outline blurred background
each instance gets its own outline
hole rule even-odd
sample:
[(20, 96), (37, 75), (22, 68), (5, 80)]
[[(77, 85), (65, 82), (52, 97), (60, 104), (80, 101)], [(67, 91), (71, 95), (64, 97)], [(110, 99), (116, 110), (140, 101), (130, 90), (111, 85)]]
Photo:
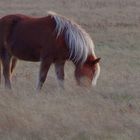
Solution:
[(65, 91), (59, 89), (54, 71), (53, 64), (49, 72), (48, 77), (40, 94), (37, 94), (35, 89), (39, 70), (39, 63), (35, 63), (19, 61), (13, 76), (12, 81), (13, 91), (8, 91), (4, 89), (4, 80), (2, 76), (2, 82), (0, 86), (0, 139), (3, 140), (80, 140), (140, 140), (140, 134), (139, 132), (140, 128), (140, 60), (140, 1), (138, 0), (56, 0), (0, 0), (0, 17), (10, 14), (20, 13), (38, 17), (46, 16), (48, 11), (53, 11), (63, 15), (74, 20), (84, 28), (91, 36), (95, 44), (95, 52), (97, 56), (101, 57), (101, 73), (96, 87), (88, 89), (77, 87), (73, 74), (74, 68), (73, 64), (71, 62), (67, 62), (65, 69), (66, 76), (65, 85)]

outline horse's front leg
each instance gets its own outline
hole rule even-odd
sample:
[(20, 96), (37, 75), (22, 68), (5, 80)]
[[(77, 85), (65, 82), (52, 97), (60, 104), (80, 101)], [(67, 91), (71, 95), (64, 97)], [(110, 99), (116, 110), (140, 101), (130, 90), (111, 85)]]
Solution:
[(65, 61), (59, 61), (55, 62), (55, 72), (57, 76), (57, 77), (60, 87), (64, 89), (64, 75), (65, 77), (64, 72), (64, 67)]
[(8, 53), (4, 53), (2, 57), (1, 57), (3, 68), (3, 73), (5, 80), (5, 87), (9, 89), (11, 89), (11, 74), (10, 65), (11, 57)]
[(53, 61), (51, 58), (47, 58), (49, 59), (42, 59), (40, 67), (39, 77), (38, 86), (37, 84), (37, 89), (38, 91), (41, 90), (42, 87), (46, 79), (48, 71)]

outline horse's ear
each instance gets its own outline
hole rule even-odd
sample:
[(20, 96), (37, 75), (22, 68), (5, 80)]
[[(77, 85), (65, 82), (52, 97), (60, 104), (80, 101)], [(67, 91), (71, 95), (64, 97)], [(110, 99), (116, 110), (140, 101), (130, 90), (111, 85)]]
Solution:
[(102, 58), (97, 58), (92, 62), (92, 66), (93, 65), (97, 64), (100, 60)]

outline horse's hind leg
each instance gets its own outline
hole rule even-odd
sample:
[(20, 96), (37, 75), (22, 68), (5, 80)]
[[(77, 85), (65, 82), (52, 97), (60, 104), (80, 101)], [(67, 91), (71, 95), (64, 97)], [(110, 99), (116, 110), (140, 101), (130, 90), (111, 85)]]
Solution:
[(49, 69), (53, 61), (51, 60), (53, 59), (44, 59), (46, 60), (42, 60), (41, 63), (39, 75), (39, 79), (37, 87), (37, 90), (40, 90), (42, 87), (44, 82), (45, 82), (47, 75)]
[(65, 61), (59, 61), (55, 62), (55, 72), (57, 76), (58, 81), (61, 88), (62, 87), (64, 90), (64, 67)]
[(11, 67), (11, 76), (15, 68), (17, 63), (17, 59), (14, 57), (12, 58)]
[(3, 69), (3, 73), (5, 80), (5, 87), (9, 89), (11, 89), (11, 85), (10, 76), (11, 76), (10, 65), (11, 56), (7, 53), (5, 53), (2, 57), (1, 61), (2, 60)]

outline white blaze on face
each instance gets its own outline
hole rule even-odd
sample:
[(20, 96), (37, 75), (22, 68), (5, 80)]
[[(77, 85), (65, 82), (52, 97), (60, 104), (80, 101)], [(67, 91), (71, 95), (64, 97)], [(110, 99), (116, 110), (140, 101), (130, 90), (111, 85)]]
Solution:
[(96, 86), (97, 80), (100, 74), (100, 68), (99, 64), (97, 64), (97, 68), (94, 75), (92, 83), (92, 86)]

